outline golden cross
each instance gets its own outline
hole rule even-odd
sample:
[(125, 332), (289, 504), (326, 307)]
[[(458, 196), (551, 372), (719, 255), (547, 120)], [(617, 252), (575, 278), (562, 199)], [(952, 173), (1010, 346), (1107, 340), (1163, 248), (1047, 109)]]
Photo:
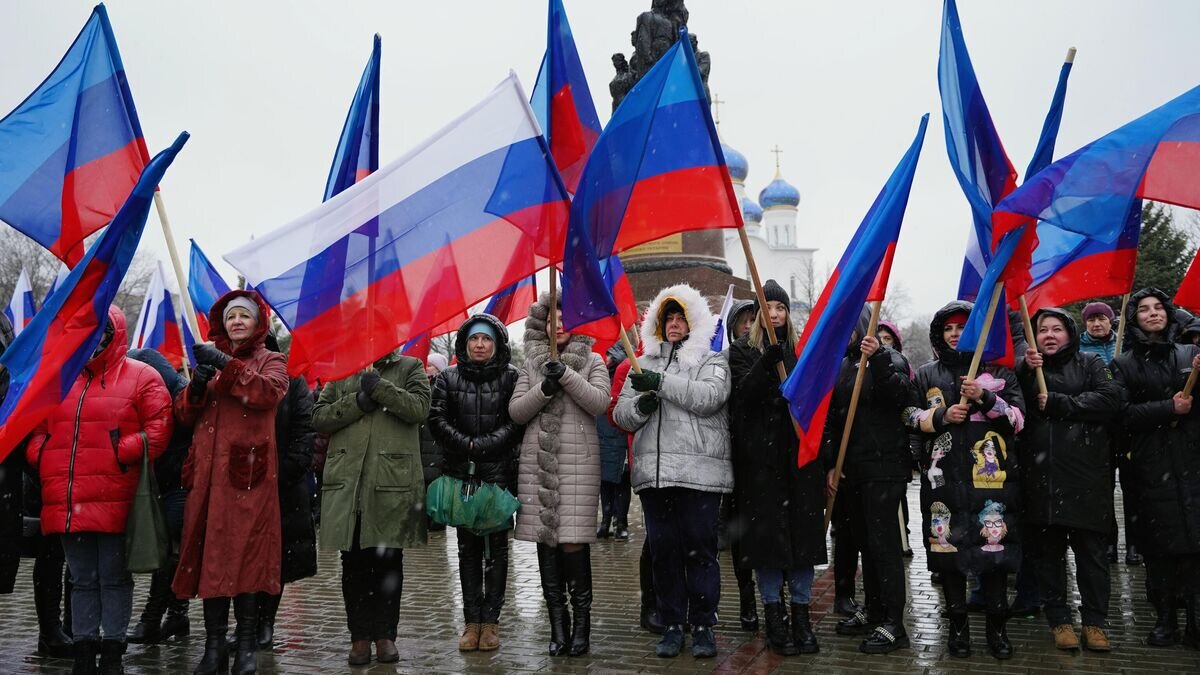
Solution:
[(780, 156), (783, 152), (776, 143), (774, 148), (770, 151), (776, 155), (776, 164), (777, 174), (780, 170)]

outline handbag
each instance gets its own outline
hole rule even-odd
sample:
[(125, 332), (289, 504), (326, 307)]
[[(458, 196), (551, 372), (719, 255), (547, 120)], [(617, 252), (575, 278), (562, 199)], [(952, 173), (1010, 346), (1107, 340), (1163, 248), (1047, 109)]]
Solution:
[(479, 535), (505, 530), (511, 526), (511, 519), (520, 504), (517, 498), (501, 487), (474, 478), (474, 462), (468, 462), (468, 480), (463, 480), (446, 475), (441, 476), (432, 482), (426, 491), (426, 508), (428, 516), (435, 522), (455, 527), (463, 527)]
[(143, 573), (154, 572), (163, 566), (168, 555), (170, 546), (170, 538), (165, 515), (161, 507), (157, 482), (149, 457), (148, 439), (143, 435), (143, 454), (140, 474), (127, 520), (125, 533), (126, 567), (130, 573)]

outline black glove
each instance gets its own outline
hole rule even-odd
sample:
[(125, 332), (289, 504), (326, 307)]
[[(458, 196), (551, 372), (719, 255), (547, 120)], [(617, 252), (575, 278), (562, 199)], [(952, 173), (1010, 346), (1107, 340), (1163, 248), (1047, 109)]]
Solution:
[(648, 370), (644, 370), (640, 373), (629, 373), (629, 379), (632, 387), (635, 391), (644, 392), (650, 392), (657, 391), (661, 385), (662, 375), (656, 372)]
[(192, 378), (189, 385), (189, 395), (194, 400), (202, 399), (209, 382), (217, 374), (217, 369), (213, 366), (205, 364), (199, 365), (192, 371)]
[(205, 342), (197, 344), (193, 346), (193, 353), (198, 364), (213, 366), (216, 370), (222, 370), (232, 359), (232, 357), (217, 349), (214, 344)]
[(359, 391), (355, 395), (357, 406), (365, 413), (370, 413), (375, 411), (380, 406), (363, 391)]
[(784, 355), (784, 348), (782, 344), (777, 343), (775, 344), (769, 344), (764, 347), (762, 357), (767, 366), (773, 367), (777, 364), (783, 361)]
[(660, 407), (660, 402), (657, 396), (651, 392), (640, 396), (637, 401), (637, 409), (644, 415), (650, 415)]
[(546, 379), (556, 381), (560, 380), (566, 370), (565, 365), (560, 361), (549, 361), (543, 365), (542, 370), (543, 374)]
[(551, 397), (563, 390), (563, 385), (557, 380), (548, 377), (541, 382), (541, 390), (544, 396)]
[(369, 397), (373, 394), (373, 391), (378, 384), (381, 378), (377, 371), (369, 370), (363, 373), (360, 378), (360, 390)]

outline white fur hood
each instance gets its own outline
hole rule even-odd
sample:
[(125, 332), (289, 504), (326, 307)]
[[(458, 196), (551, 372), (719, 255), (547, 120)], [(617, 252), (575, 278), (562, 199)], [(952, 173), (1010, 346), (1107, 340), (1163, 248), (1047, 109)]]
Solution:
[(689, 335), (676, 354), (678, 361), (689, 369), (698, 366), (711, 352), (711, 339), (717, 326), (717, 317), (713, 314), (707, 301), (697, 290), (685, 283), (663, 288), (650, 303), (643, 318), (640, 331), (644, 354), (658, 357), (663, 341), (659, 324), (662, 308), (668, 300), (673, 299), (684, 308), (689, 327)]

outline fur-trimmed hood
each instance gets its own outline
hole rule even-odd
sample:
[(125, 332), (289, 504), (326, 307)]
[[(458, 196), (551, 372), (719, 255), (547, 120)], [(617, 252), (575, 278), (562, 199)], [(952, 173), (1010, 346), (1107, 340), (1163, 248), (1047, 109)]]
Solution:
[[(525, 325), (524, 340), (527, 361), (538, 371), (549, 359), (549, 337), (547, 330), (549, 311), (549, 293), (542, 293), (530, 307)], [(591, 336), (572, 335), (565, 349), (561, 350), (560, 358), (566, 366), (577, 372), (584, 372), (588, 365), (592, 347), (595, 341)]]
[(678, 348), (675, 358), (684, 366), (689, 369), (697, 367), (711, 352), (711, 339), (717, 326), (717, 318), (712, 312), (708, 302), (698, 290), (686, 284), (679, 284), (662, 289), (650, 303), (644, 315), (640, 331), (644, 354), (659, 355), (665, 342), (662, 336), (661, 315), (664, 305), (670, 300), (675, 300), (683, 307), (689, 327), (689, 336)]

